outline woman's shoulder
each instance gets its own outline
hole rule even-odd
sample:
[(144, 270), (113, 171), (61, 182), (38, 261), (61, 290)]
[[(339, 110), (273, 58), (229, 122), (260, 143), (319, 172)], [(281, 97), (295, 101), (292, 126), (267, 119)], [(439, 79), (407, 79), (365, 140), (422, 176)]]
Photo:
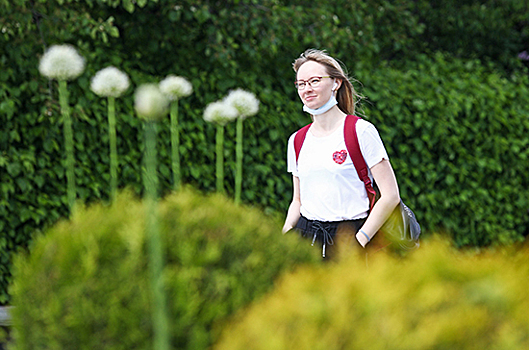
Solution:
[(297, 130), (291, 134), (288, 139), (289, 141), (295, 138), (295, 137), (299, 130)]
[(289, 145), (294, 143), (294, 139), (296, 135), (299, 130), (297, 130), (291, 134), (288, 139), (288, 143)]
[(369, 130), (373, 131), (377, 131), (376, 126), (375, 128), (374, 124), (369, 121), (365, 120), (367, 119), (360, 118), (357, 122), (356, 126), (357, 134), (360, 135)]
[(303, 129), (307, 127), (310, 127), (311, 124), (307, 124), (309, 125), (306, 125), (302, 127), (301, 127), (291, 134), (288, 140), (293, 142), (293, 140), (298, 132)]

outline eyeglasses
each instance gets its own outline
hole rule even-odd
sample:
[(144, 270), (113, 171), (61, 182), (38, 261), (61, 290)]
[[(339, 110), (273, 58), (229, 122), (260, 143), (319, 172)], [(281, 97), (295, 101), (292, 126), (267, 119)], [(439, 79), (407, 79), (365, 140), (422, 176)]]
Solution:
[(295, 85), (298, 90), (302, 90), (305, 89), (305, 88), (308, 83), (311, 87), (315, 88), (314, 87), (318, 86), (321, 81), (321, 79), (326, 78), (332, 78), (329, 76), (315, 76), (317, 77), (312, 77), (307, 80), (299, 80), (295, 81)]

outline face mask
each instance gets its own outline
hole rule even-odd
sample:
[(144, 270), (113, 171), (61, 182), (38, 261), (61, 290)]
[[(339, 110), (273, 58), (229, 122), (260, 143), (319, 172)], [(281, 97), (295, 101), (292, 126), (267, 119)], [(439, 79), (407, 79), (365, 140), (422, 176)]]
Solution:
[(303, 108), (304, 111), (312, 115), (318, 115), (322, 114), (326, 112), (338, 103), (334, 95), (335, 94), (332, 94), (329, 100), (322, 106), (316, 109), (312, 109), (304, 105)]

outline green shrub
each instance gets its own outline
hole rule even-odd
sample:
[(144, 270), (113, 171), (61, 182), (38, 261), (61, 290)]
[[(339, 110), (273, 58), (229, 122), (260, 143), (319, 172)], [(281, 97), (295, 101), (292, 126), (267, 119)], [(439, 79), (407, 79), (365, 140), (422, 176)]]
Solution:
[(407, 70), (380, 67), (376, 73), (360, 71), (359, 78), (365, 86), (364, 92), (368, 99), (365, 104), (367, 117), (376, 125), (386, 146), (399, 183), (402, 198), (416, 213), (425, 232), (450, 232), (457, 246), (485, 246), (497, 243), (506, 244), (523, 240), (525, 228), (529, 221), (529, 161), (529, 75), (517, 75), (507, 78), (478, 61), (461, 61), (439, 53), (430, 57), (425, 55), (417, 57), (417, 62), (407, 64)]
[[(151, 300), (148, 275), (144, 226), (144, 209), (142, 203), (122, 194), (114, 206), (97, 205), (77, 212), (70, 222), (64, 220), (36, 240), (30, 255), (16, 257), (13, 292), (14, 349), (150, 349), (152, 345)], [(205, 197), (188, 190), (168, 197), (160, 205), (161, 229), (164, 242), (167, 265), (164, 271), (171, 321), (170, 325), (172, 346), (179, 349), (205, 349), (216, 336), (228, 316), (268, 291), (279, 274), (301, 263), (317, 263), (321, 260), (317, 251), (294, 235), (281, 235), (281, 223), (255, 209), (236, 206), (220, 195)]]
[[(413, 5), (417, 19), (424, 27), (422, 34), (415, 37), (415, 42), (417, 46), (435, 51), (447, 52), (456, 57), (475, 58), (496, 62), (499, 66), (510, 70), (520, 65), (517, 55), (527, 48), (527, 39), (529, 35), (527, 24), (529, 9), (526, 2), (514, 0), (417, 0)], [(416, 47), (415, 53), (422, 51)]]
[(527, 313), (529, 302), (526, 296), (529, 285), (529, 247), (514, 252), (473, 254), (457, 252), (441, 241), (431, 240), (404, 260), (397, 260), (385, 254), (374, 254), (367, 267), (364, 259), (359, 255), (353, 255), (337, 264), (318, 268), (308, 267), (284, 278), (267, 297), (241, 314), (231, 326), (226, 327), (221, 339), (214, 349), (219, 350), (251, 349), (255, 350), (308, 349), (368, 349), (372, 350), (385, 349), (419, 350), (426, 349), (493, 349), (504, 350), (529, 348), (529, 319)]

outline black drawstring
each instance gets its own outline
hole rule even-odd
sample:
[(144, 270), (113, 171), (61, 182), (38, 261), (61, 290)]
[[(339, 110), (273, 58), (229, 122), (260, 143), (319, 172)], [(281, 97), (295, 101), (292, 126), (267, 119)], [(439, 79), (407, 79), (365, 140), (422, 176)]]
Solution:
[(311, 246), (312, 245), (313, 246), (315, 241), (317, 237), (317, 233), (321, 230), (323, 234), (322, 237), (323, 245), (322, 254), (325, 259), (326, 244), (333, 245), (334, 243), (332, 236), (328, 231), (331, 228), (327, 225), (323, 225), (323, 224), (317, 221), (316, 221), (312, 223), (312, 228), (315, 229), (313, 238)]

